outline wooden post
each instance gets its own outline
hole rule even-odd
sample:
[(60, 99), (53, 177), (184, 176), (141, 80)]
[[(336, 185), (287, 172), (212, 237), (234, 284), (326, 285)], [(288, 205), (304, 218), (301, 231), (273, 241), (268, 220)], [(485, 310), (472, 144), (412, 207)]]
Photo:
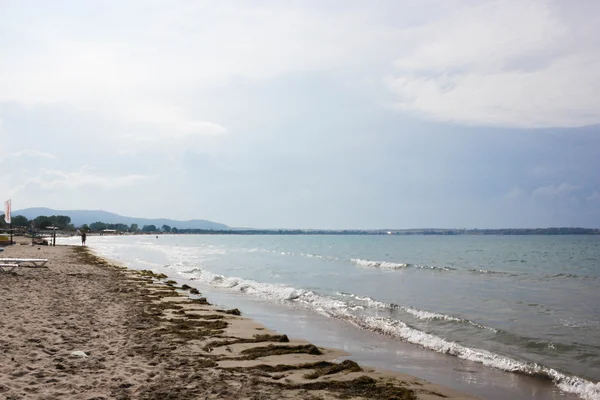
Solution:
[(55, 247), (56, 239), (56, 229), (53, 229), (53, 235), (52, 242), (52, 246)]
[(9, 226), (10, 228), (10, 245), (14, 244), (13, 243), (13, 234), (12, 221)]

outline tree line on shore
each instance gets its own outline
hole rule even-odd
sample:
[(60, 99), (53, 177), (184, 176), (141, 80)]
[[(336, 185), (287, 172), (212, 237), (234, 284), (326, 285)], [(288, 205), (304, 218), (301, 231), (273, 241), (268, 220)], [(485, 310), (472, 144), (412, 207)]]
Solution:
[(11, 227), (22, 230), (33, 227), (35, 229), (47, 229), (54, 227), (63, 230), (75, 230), (75, 226), (71, 222), (71, 217), (62, 215), (43, 216), (39, 216), (31, 220), (22, 215), (12, 216), (10, 225), (5, 222), (4, 215), (3, 213), (0, 217), (0, 228), (5, 229)]
[(140, 228), (138, 224), (134, 223), (129, 226), (121, 223), (111, 224), (98, 221), (90, 224), (85, 224), (80, 227), (81, 231), (94, 232), (102, 232), (106, 230), (110, 230), (125, 233), (178, 233), (178, 228), (167, 225), (162, 225), (162, 227), (158, 227), (152, 224), (148, 225), (144, 225)]
[(93, 233), (99, 233), (106, 230), (110, 230), (122, 233), (178, 233), (178, 228), (167, 225), (160, 227), (153, 225), (143, 225), (141, 228), (136, 224), (127, 225), (122, 223), (111, 224), (98, 221), (90, 224), (84, 224), (77, 227), (71, 223), (71, 217), (62, 215), (40, 216), (30, 220), (23, 215), (12, 216), (10, 225), (5, 222), (3, 213), (0, 217), (0, 229), (9, 229), (11, 225), (13, 229), (17, 231), (40, 230), (56, 229), (61, 231), (74, 232), (78, 230)]
[[(530, 229), (493, 229), (421, 230), (417, 229), (413, 230), (340, 230), (266, 230), (262, 229), (234, 230), (180, 229), (166, 225), (159, 227), (152, 225), (144, 225), (140, 228), (138, 224), (127, 225), (122, 223), (111, 224), (98, 221), (93, 223), (76, 226), (71, 223), (71, 217), (62, 215), (39, 216), (31, 220), (22, 215), (12, 216), (12, 226), (14, 231), (19, 232), (46, 230), (53, 228), (67, 232), (85, 231), (91, 233), (101, 233), (107, 230), (119, 233), (152, 233), (207, 234), (276, 235), (316, 235), (400, 235), (600, 235), (600, 229), (571, 227), (534, 228)], [(3, 213), (0, 217), (0, 230), (7, 230), (10, 226), (5, 223)]]

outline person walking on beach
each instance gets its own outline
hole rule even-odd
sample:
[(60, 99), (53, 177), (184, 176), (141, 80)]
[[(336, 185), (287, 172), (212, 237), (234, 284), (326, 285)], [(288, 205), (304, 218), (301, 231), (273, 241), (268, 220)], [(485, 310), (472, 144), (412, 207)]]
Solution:
[(82, 247), (83, 246), (85, 246), (86, 242), (86, 233), (84, 230), (81, 234)]

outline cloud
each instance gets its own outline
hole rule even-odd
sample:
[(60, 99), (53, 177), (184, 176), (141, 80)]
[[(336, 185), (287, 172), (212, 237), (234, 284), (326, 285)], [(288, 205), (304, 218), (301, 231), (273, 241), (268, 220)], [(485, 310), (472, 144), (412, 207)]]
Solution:
[[(73, 7), (70, 14), (48, 12), (41, 18), (28, 17), (29, 28), (25, 29), (16, 21), (0, 17), (0, 21), (17, 39), (33, 44), (25, 50), (14, 50), (0, 71), (0, 100), (16, 101), (31, 105), (40, 102), (82, 102), (100, 98), (120, 101), (124, 98), (139, 100), (164, 98), (177, 89), (220, 86), (237, 77), (265, 79), (296, 71), (314, 71), (368, 64), (369, 57), (357, 59), (357, 55), (374, 55), (391, 44), (387, 39), (394, 30), (376, 25), (379, 10), (357, 7), (329, 10), (314, 1), (292, 7), (276, 1), (268, 1), (262, 4), (216, 2), (209, 5), (196, 2), (162, 5), (158, 3), (151, 6), (144, 1), (132, 1), (122, 11), (137, 18), (105, 22), (106, 15), (98, 15), (95, 7)], [(80, 35), (77, 18), (94, 22), (85, 28), (86, 35)], [(103, 28), (106, 22), (112, 22), (110, 31)], [(22, 81), (14, 77), (28, 77)]]
[(29, 180), (26, 184), (35, 184), (42, 188), (51, 190), (63, 188), (79, 188), (88, 186), (99, 187), (105, 189), (114, 189), (125, 186), (131, 186), (143, 181), (151, 180), (158, 178), (154, 176), (131, 174), (119, 176), (106, 176), (98, 175), (88, 172), (91, 168), (87, 166), (83, 166), (79, 171), (71, 172), (67, 172), (58, 170), (42, 169), (42, 175)]
[[(372, 79), (384, 90), (391, 90), (396, 96), (394, 107), (426, 118), (463, 124), (539, 127), (578, 126), (600, 123), (600, 53), (593, 26), (597, 26), (600, 6), (574, 6), (551, 0), (470, 2), (466, 0), (430, 1), (405, 0), (401, 8), (393, 1), (381, 1), (376, 6), (356, 1), (340, 7), (315, 1), (295, 3), (268, 1), (259, 3), (185, 2), (175, 5), (130, 1), (117, 16), (109, 13), (111, 1), (103, 3), (105, 7), (73, 6), (69, 13), (28, 14), (28, 21), (0, 16), (0, 24), (12, 41), (5, 43), (9, 51), (0, 69), (0, 101), (24, 104), (59, 103), (95, 114), (104, 112), (129, 122), (141, 120), (135, 105), (145, 103), (158, 110), (159, 124), (173, 131), (204, 132), (214, 118), (198, 118), (198, 110), (184, 93), (202, 93), (208, 88), (231, 88), (237, 78), (266, 80), (301, 72), (330, 71), (333, 75), (349, 77), (349, 84), (358, 87)], [(89, 21), (85, 27), (78, 21)]]
[[(221, 135), (227, 131), (224, 127), (218, 124), (189, 118), (179, 109), (175, 107), (166, 105), (144, 104), (137, 103), (131, 107), (125, 107), (121, 112), (130, 122), (155, 126), (162, 136), (166, 136), (170, 138), (176, 137), (193, 136), (208, 136)], [(139, 135), (144, 139), (148, 138), (148, 131), (145, 131)]]
[[(55, 160), (58, 157), (53, 154), (32, 149), (26, 149), (21, 151), (13, 152), (5, 154), (4, 157), (9, 158), (19, 158), (23, 157), (38, 158)], [(2, 158), (3, 154), (0, 154), (0, 159)]]
[(578, 28), (579, 21), (569, 20), (561, 14), (558, 3), (540, 0), (524, 3), (513, 1), (492, 1), (477, 3), (473, 6), (465, 6), (441, 19), (415, 29), (410, 34), (416, 45), (396, 60), (397, 72), (387, 77), (385, 81), (391, 91), (397, 95), (396, 108), (428, 118), (462, 124), (522, 127), (573, 127), (600, 123), (600, 53), (598, 44), (590, 41), (591, 33)]
[(595, 202), (600, 201), (600, 194), (598, 191), (594, 191), (591, 195), (586, 198), (587, 201), (590, 202)]
[(579, 186), (572, 185), (568, 183), (563, 183), (559, 185), (553, 184), (536, 188), (532, 193), (532, 197), (537, 198), (548, 198), (553, 199), (558, 197), (562, 197), (572, 192), (580, 189)]

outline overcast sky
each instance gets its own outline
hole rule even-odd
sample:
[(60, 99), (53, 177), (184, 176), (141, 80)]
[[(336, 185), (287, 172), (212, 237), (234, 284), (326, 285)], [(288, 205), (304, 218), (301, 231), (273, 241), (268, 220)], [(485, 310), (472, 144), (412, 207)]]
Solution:
[(524, 227), (571, 226), (600, 227), (600, 1), (373, 0), (259, 1), (12, 1), (0, 0), (0, 196), (13, 199), (13, 209), (41, 206), (63, 209), (101, 209), (135, 217), (205, 218), (234, 226), (301, 228)]

